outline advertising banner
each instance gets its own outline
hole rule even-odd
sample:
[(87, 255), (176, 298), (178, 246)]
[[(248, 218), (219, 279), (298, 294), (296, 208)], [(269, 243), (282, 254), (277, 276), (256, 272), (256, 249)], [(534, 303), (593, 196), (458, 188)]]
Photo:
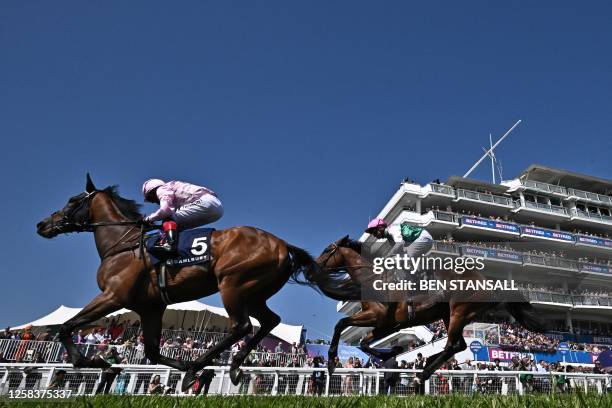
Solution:
[(462, 225), (472, 226), (492, 230), (512, 233), (519, 234), (520, 232), (519, 226), (515, 224), (493, 220), (479, 218), (477, 217), (462, 216), (460, 220)]
[(523, 226), (520, 228), (521, 232), (521, 236), (540, 238), (549, 240), (553, 240), (563, 242), (574, 242), (575, 240), (573, 235), (569, 233), (565, 232), (533, 227), (529, 226)]

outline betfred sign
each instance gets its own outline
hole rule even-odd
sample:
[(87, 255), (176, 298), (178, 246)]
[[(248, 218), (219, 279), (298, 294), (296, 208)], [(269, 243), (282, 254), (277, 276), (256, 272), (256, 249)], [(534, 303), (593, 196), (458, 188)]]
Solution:
[(534, 353), (519, 352), (511, 351), (507, 351), (496, 348), (489, 348), (489, 360), (492, 361), (498, 359), (501, 361), (511, 361), (513, 357), (517, 357), (521, 359), (525, 357), (535, 358)]

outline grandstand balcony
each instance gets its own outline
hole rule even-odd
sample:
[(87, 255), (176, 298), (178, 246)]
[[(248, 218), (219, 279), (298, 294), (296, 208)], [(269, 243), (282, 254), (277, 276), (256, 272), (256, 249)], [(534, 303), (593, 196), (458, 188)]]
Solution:
[(566, 198), (568, 197), (568, 192), (566, 188), (561, 186), (536, 181), (528, 180), (521, 180), (521, 185), (523, 190), (527, 190), (561, 197)]
[(550, 292), (530, 290), (522, 290), (521, 292), (526, 296), (530, 303), (535, 304), (545, 305), (551, 307), (562, 310), (570, 310), (573, 306), (572, 296), (568, 294), (563, 294)]
[(523, 214), (533, 216), (552, 221), (570, 220), (569, 210), (566, 207), (549, 204), (526, 201), (522, 204), (520, 200), (515, 200), (513, 204), (514, 208), (511, 212), (518, 214)]
[(523, 254), (522, 257), (524, 267), (532, 268), (536, 268), (555, 269), (576, 272), (580, 270), (579, 264), (577, 261), (566, 259), (559, 257), (554, 257), (541, 255), (527, 254)]
[(452, 186), (445, 185), (433, 183), (429, 183), (423, 187), (423, 192), (422, 194), (424, 198), (430, 195), (434, 195), (452, 198), (455, 198), (456, 195), (455, 190)]
[(414, 326), (416, 327), (405, 328), (400, 330), (372, 343), (371, 346), (377, 348), (390, 348), (396, 346), (406, 346), (412, 342), (416, 341), (429, 342), (433, 337), (433, 333), (425, 326)]
[(608, 253), (612, 253), (612, 239), (610, 239), (592, 236), (579, 234), (574, 234), (576, 241), (576, 246), (586, 250), (587, 249), (595, 250), (597, 252)]
[(572, 208), (569, 212), (571, 221), (582, 224), (587, 225), (600, 225), (604, 224), (608, 225), (612, 225), (612, 216), (601, 214), (596, 212), (586, 211), (576, 208)]
[(572, 188), (568, 188), (566, 200), (574, 200), (601, 205), (612, 207), (612, 197), (610, 196), (585, 191)]
[(457, 190), (457, 197), (453, 201), (457, 202), (464, 201), (468, 201), (475, 204), (475, 208), (476, 207), (490, 208), (492, 206), (507, 208), (509, 209), (514, 207), (513, 203), (511, 198), (487, 193), (481, 193), (474, 191), (466, 190), (461, 188)]

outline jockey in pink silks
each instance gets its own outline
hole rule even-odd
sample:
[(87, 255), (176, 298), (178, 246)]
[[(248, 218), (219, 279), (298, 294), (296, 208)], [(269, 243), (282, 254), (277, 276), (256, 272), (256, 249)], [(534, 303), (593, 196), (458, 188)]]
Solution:
[(203, 187), (179, 181), (165, 182), (159, 179), (150, 179), (143, 184), (142, 191), (145, 201), (159, 204), (161, 208), (144, 218), (146, 222), (163, 221), (162, 226), (165, 237), (156, 244), (154, 249), (163, 253), (172, 254), (176, 253), (177, 237), (177, 229), (181, 230), (193, 228), (211, 223), (220, 219), (223, 214), (222, 204), (215, 192)]

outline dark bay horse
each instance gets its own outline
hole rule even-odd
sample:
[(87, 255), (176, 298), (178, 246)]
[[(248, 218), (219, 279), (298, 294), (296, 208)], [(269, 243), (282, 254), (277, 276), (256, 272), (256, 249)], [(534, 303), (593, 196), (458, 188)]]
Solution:
[[(495, 292), (487, 291), (475, 291), (469, 299), (457, 292), (451, 292), (442, 302), (425, 294), (413, 298), (413, 318), (409, 319), (407, 301), (392, 303), (361, 300), (361, 285), (372, 277), (372, 264), (361, 256), (361, 243), (345, 237), (329, 245), (318, 258), (317, 262), (322, 269), (338, 278), (339, 273), (348, 273), (352, 287), (346, 283), (344, 289), (345, 301), (361, 301), (361, 310), (350, 316), (341, 319), (337, 322), (329, 350), (328, 369), (330, 373), (334, 370), (333, 362), (337, 354), (340, 335), (345, 328), (353, 326), (362, 327), (373, 327), (372, 331), (361, 340), (360, 346), (363, 351), (380, 358), (385, 359), (402, 351), (394, 346), (391, 352), (377, 350), (370, 347), (370, 343), (383, 338), (404, 328), (427, 324), (442, 319), (448, 332), (448, 339), (443, 351), (429, 357), (423, 370), (414, 380), (420, 383), (425, 380), (456, 353), (465, 350), (467, 346), (463, 336), (463, 328), (485, 312), (502, 306), (523, 326), (529, 330), (539, 332), (546, 331), (546, 324), (540, 319), (535, 310), (521, 294), (515, 294), (513, 298), (521, 301), (503, 302), (495, 301)], [(453, 271), (435, 271), (435, 278), (440, 281), (445, 280), (458, 279), (458, 275)], [(460, 275), (462, 280), (484, 280), (484, 276), (473, 270)]]
[[(269, 233), (252, 227), (236, 227), (212, 232), (212, 259), (209, 269), (201, 266), (177, 267), (168, 273), (168, 292), (174, 303), (197, 299), (219, 292), (230, 321), (230, 331), (222, 340), (195, 361), (191, 362), (175, 360), (161, 355), (159, 348), (163, 314), (167, 306), (161, 299), (154, 269), (141, 245), (142, 216), (139, 211), (139, 205), (118, 195), (114, 187), (97, 190), (88, 173), (85, 192), (70, 198), (66, 206), (37, 224), (37, 233), (46, 238), (51, 238), (63, 233), (92, 231), (101, 261), (97, 271), (97, 282), (101, 292), (75, 316), (60, 327), (59, 336), (74, 366), (106, 368), (108, 364), (102, 360), (83, 357), (73, 343), (71, 334), (74, 329), (97, 320), (121, 308), (133, 310), (140, 315), (145, 344), (145, 353), (149, 360), (187, 372), (183, 381), (183, 391), (195, 381), (195, 374), (231, 345), (252, 331), (249, 315), (260, 322), (260, 329), (232, 359), (230, 374), (232, 381), (237, 384), (242, 374), (240, 365), (248, 354), (280, 321), (280, 317), (268, 308), (266, 301), (283, 287), (289, 280), (312, 287), (337, 300), (346, 296), (345, 284), (334, 281), (324, 274), (306, 251), (291, 245)], [(306, 282), (297, 278), (301, 273), (306, 277)]]

